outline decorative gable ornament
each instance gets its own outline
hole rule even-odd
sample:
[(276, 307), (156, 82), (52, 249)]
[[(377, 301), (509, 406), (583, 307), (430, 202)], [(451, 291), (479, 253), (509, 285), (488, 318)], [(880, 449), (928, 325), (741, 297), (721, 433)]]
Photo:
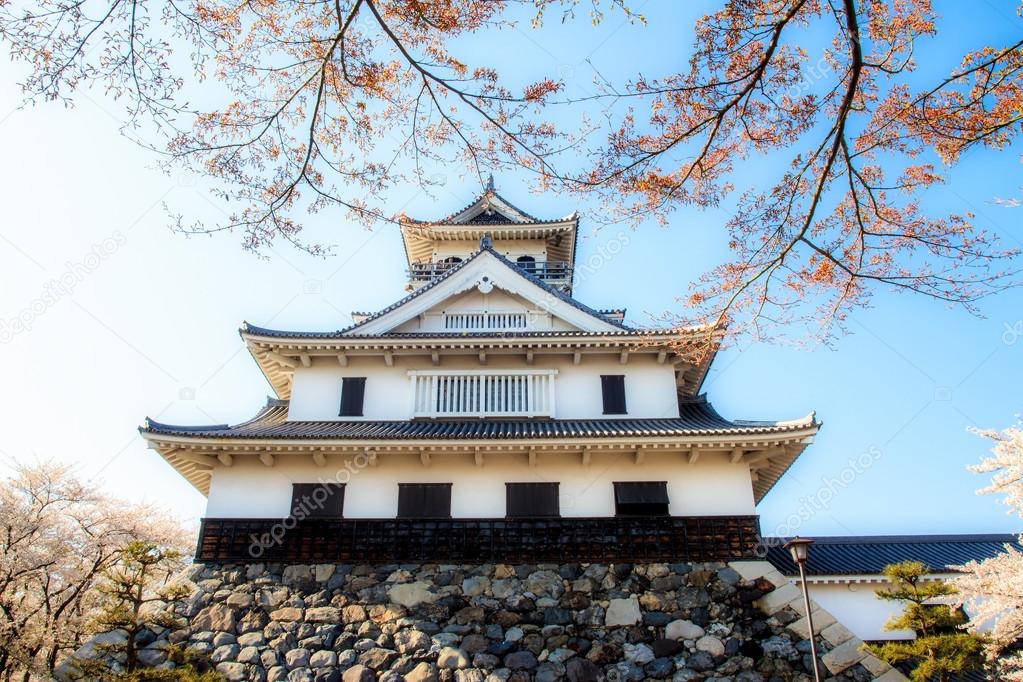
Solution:
[(487, 246), (460, 263), (426, 286), (422, 287), (389, 308), (343, 331), (343, 335), (379, 335), (388, 333), (417, 316), (439, 306), (471, 289), (487, 294), (496, 289), (521, 297), (537, 308), (547, 311), (578, 331), (597, 332), (617, 332), (630, 330), (624, 324), (613, 322), (599, 313), (534, 277)]

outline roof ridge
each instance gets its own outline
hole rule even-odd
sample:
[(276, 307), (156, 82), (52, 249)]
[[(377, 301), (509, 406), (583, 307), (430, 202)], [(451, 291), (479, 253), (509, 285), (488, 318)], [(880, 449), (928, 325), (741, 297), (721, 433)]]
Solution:
[[(371, 419), (355, 421), (326, 419), (308, 420), (287, 420), (273, 425), (285, 424), (293, 427), (332, 426), (340, 428), (361, 429), (392, 426), (402, 426), (412, 429), (429, 429), (436, 425), (452, 425), (459, 424), (475, 428), (491, 428), (504, 425), (530, 425), (540, 428), (569, 429), (580, 426), (599, 425), (614, 429), (663, 426), (700, 433), (726, 432), (731, 430), (748, 431), (742, 425), (722, 417), (705, 401), (703, 415), (681, 414), (676, 417), (652, 417), (612, 418), (600, 417), (567, 419), (513, 418), (489, 418), (485, 419), (458, 417), (447, 419), (422, 420), (416, 419)], [(265, 426), (266, 417), (275, 411), (289, 406), (289, 400), (271, 399), (254, 417), (234, 425), (194, 426), (177, 426), (147, 420), (144, 430), (152, 432), (165, 431), (232, 431), (253, 425)], [(772, 425), (753, 428), (759, 430), (769, 430), (776, 427)]]
[(680, 407), (686, 405), (703, 405), (708, 412), (723, 420), (739, 426), (760, 427), (789, 427), (817, 425), (822, 425), (816, 419), (816, 411), (812, 411), (808, 414), (798, 418), (786, 420), (758, 420), (730, 419), (722, 416), (709, 401), (706, 393), (702, 393), (692, 396), (684, 396), (679, 398)]
[[(501, 254), (492, 245), (483, 247), (469, 255), (466, 259), (447, 270), (440, 276), (395, 302), (360, 321), (331, 333), (338, 335), (352, 335), (351, 332), (372, 322), (413, 300), (439, 285), (467, 266), (487, 251), (516, 274), (524, 278), (564, 302), (606, 323), (626, 332), (642, 333), (650, 330), (640, 330), (602, 315), (597, 311), (518, 266)], [(272, 330), (243, 322), (240, 333), (275, 332)], [(606, 332), (590, 332), (596, 334)]]
[(435, 287), (462, 269), (479, 256), (483, 250), (474, 253), (464, 260), (447, 270), (443, 274), (408, 294), (404, 297), (359, 322), (337, 331), (339, 335), (345, 334), (352, 330), (365, 325), (400, 307)]
[[(830, 545), (861, 544), (916, 544), (942, 542), (949, 543), (988, 542), (997, 542), (1007, 538), (1018, 539), (1023, 532), (1021, 529), (1020, 533), (990, 533), (954, 534), (886, 535), (864, 536), (815, 536), (811, 538), (815, 544)], [(771, 539), (787, 541), (792, 538), (779, 536), (772, 538), (764, 537), (765, 540)]]
[(783, 426), (805, 424), (819, 424), (816, 418), (816, 411), (814, 410), (803, 416), (795, 419), (787, 420), (745, 420), (737, 419), (732, 421), (739, 424), (754, 426), (763, 425), (770, 425)]
[(174, 431), (196, 431), (196, 432), (229, 430), (233, 428), (231, 424), (195, 425), (175, 425), (157, 421), (146, 415), (142, 425), (137, 428), (141, 432), (158, 431), (162, 429)]
[(193, 431), (197, 432), (210, 431), (227, 431), (247, 426), (259, 421), (275, 410), (289, 407), (290, 401), (286, 399), (282, 399), (267, 395), (265, 405), (253, 416), (243, 421), (232, 424), (227, 423), (208, 425), (175, 425), (156, 421), (147, 416), (144, 420), (144, 424), (137, 429), (141, 431), (158, 431), (162, 429), (174, 431)]
[[(434, 338), (443, 339), (456, 339), (460, 338), (475, 339), (497, 338), (509, 340), (547, 338), (568, 338), (594, 336), (629, 337), (673, 336), (672, 329), (619, 329), (603, 331), (549, 330), (504, 330), (464, 331), (390, 332), (366, 334), (352, 333), (337, 338), (394, 340)], [(239, 331), (246, 331), (279, 337), (286, 336), (321, 338), (337, 335), (340, 331), (302, 331), (278, 330), (247, 325)], [(699, 328), (686, 331), (699, 331)], [(603, 320), (611, 324), (611, 320)]]
[(414, 222), (428, 224), (453, 224), (454, 219), (473, 208), (475, 206), (489, 200), (494, 199), (498, 200), (509, 208), (525, 217), (527, 221), (518, 221), (510, 220), (508, 224), (527, 224), (531, 222), (542, 222), (541, 220), (521, 209), (504, 197), (493, 188), (488, 188), (478, 194), (466, 205), (462, 208), (438, 220), (432, 221), (423, 221), (412, 219)]

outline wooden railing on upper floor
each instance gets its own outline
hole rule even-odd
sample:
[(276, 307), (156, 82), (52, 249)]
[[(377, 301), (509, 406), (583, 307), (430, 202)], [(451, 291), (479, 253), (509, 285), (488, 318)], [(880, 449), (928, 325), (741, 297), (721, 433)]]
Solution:
[[(567, 261), (533, 261), (526, 263), (515, 263), (518, 267), (530, 274), (542, 280), (562, 281), (571, 279), (572, 269)], [(461, 262), (441, 262), (412, 263), (408, 271), (410, 279), (416, 282), (428, 282), (443, 275), (452, 268), (457, 266)]]

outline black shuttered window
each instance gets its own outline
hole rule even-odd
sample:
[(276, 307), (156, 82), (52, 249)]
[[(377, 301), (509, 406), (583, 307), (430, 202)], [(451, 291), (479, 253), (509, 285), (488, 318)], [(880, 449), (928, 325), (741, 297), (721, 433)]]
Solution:
[(291, 514), (296, 518), (342, 518), (343, 512), (345, 485), (337, 483), (328, 482), (326, 483), (299, 483), (293, 484)]
[(402, 482), (399, 486), (398, 517), (403, 518), (451, 518), (451, 490), (452, 484), (448, 483), (415, 484)]
[(509, 518), (534, 517), (560, 517), (559, 494), (559, 483), (549, 483), (529, 482), (527, 483), (506, 483), (506, 490), (507, 504), (506, 513)]
[(603, 414), (627, 414), (625, 394), (624, 375), (601, 375), (601, 383), (603, 402)]
[(366, 379), (365, 377), (344, 377), (342, 380), (341, 403), (339, 416), (363, 416), (363, 408)]
[(666, 482), (616, 482), (614, 485), (616, 516), (667, 516), (669, 512), (669, 501), (666, 488)]

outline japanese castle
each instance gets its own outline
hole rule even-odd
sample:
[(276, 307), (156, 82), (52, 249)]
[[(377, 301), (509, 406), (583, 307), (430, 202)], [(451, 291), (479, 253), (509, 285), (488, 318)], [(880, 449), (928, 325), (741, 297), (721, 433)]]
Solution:
[[(221, 561), (476, 560), (725, 560), (752, 556), (759, 536), (755, 506), (813, 439), (819, 426), (812, 415), (783, 422), (733, 421), (720, 416), (699, 391), (715, 354), (719, 330), (709, 326), (670, 330), (635, 328), (625, 323), (623, 310), (593, 308), (571, 297), (579, 222), (577, 215), (551, 220), (535, 218), (502, 198), (491, 186), (467, 207), (438, 221), (404, 219), (401, 223), (411, 294), (380, 311), (353, 314), (354, 325), (333, 332), (286, 331), (243, 324), (240, 336), (276, 394), (252, 419), (234, 426), (177, 426), (147, 421), (141, 434), (174, 468), (209, 499), (196, 558)], [(288, 516), (298, 528), (275, 531)]]

